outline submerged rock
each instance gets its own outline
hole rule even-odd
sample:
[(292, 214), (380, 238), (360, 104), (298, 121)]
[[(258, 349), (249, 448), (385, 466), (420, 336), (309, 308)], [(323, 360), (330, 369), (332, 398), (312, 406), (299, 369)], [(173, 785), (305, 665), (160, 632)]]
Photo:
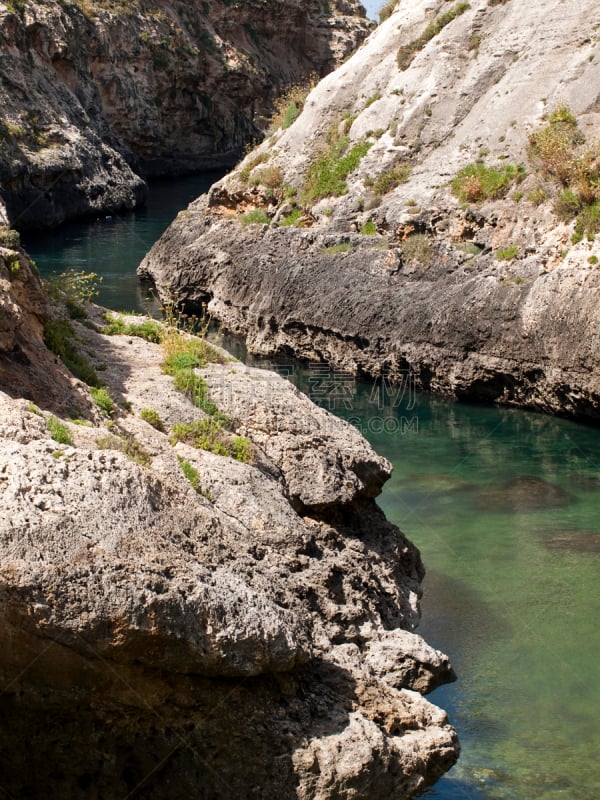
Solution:
[(482, 490), (474, 497), (474, 505), (479, 510), (494, 513), (523, 513), (563, 507), (574, 502), (575, 497), (563, 488), (539, 478), (528, 476), (519, 476)]
[(435, 494), (461, 492), (472, 490), (475, 485), (456, 476), (448, 473), (434, 472), (409, 474), (404, 478), (404, 482), (409, 485), (424, 493)]
[(600, 553), (600, 533), (592, 531), (568, 530), (563, 531), (549, 532), (541, 539), (544, 545), (550, 551), (580, 553)]

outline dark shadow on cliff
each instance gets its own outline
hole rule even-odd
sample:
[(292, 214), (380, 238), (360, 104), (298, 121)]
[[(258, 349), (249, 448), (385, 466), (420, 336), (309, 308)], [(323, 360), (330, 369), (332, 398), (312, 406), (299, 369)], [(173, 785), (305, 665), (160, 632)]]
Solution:
[(239, 680), (212, 679), (153, 670), (135, 664), (125, 665), (80, 655), (62, 646), (3, 625), (2, 639), (0, 711), (0, 796), (49, 800), (74, 800), (83, 796), (116, 800), (140, 798), (151, 800), (229, 800), (234, 797), (279, 800), (296, 797), (297, 780), (291, 755), (313, 737), (326, 737), (342, 732), (349, 724), (349, 713), (358, 703), (355, 684), (348, 672), (331, 664), (317, 661), (294, 672)]

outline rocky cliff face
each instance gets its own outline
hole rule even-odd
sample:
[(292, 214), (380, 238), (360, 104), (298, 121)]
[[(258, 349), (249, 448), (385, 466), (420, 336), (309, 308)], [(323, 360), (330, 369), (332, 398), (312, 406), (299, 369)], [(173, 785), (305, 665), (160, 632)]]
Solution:
[[(112, 325), (113, 335), (105, 334), (102, 309), (89, 308), (87, 320), (74, 321), (48, 302), (24, 254), (8, 246), (0, 250), (0, 498), (0, 680), (2, 789), (12, 796), (38, 798), (120, 797), (305, 799), (410, 797), (437, 779), (458, 757), (458, 743), (444, 713), (420, 695), (454, 677), (447, 658), (414, 634), (423, 570), (418, 551), (383, 515), (373, 501), (390, 472), (390, 464), (375, 454), (354, 428), (317, 407), (276, 374), (248, 368), (200, 341), (134, 317)], [(105, 385), (94, 394), (65, 368), (68, 358), (94, 383), (101, 374)], [(49, 354), (42, 337), (64, 356)], [(59, 383), (61, 396), (47, 388)]]
[(305, 81), (312, 72), (322, 76), (336, 66), (363, 40), (371, 26), (360, 3), (350, 0), (323, 3), (314, 0), (190, 3), (167, 0), (159, 2), (24, 2), (0, 5), (0, 198), (6, 220), (20, 228), (53, 225), (79, 214), (109, 212), (130, 208), (143, 200), (146, 189), (143, 177), (233, 163), (246, 143), (260, 135), (260, 116), (270, 112), (273, 98), (286, 86)]
[(525, 7), (515, 2), (447, 2), (403, 1), (349, 61), (315, 87), (296, 123), (263, 145), (176, 220), (141, 265), (140, 274), (154, 279), (161, 292), (191, 302), (209, 299), (211, 312), (227, 327), (245, 334), (251, 351), (270, 353), (284, 348), (302, 357), (327, 360), (353, 373), (398, 376), (410, 369), (421, 387), (465, 398), (515, 404), (596, 422), (600, 416), (598, 300), (600, 285), (596, 232), (600, 230), (600, 173), (598, 155), (598, 5), (540, 0)]

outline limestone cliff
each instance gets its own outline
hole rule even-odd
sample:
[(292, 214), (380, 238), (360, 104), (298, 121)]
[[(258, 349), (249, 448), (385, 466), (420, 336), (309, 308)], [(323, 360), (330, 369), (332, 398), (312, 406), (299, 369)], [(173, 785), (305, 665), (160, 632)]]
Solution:
[[(202, 340), (142, 318), (105, 318), (101, 308), (81, 306), (67, 295), (68, 309), (48, 300), (27, 259), (6, 233), (0, 255), (0, 740), (3, 791), (11, 796), (63, 800), (88, 796), (109, 798), (310, 800), (409, 798), (436, 780), (458, 757), (457, 738), (444, 713), (420, 695), (455, 677), (447, 658), (415, 634), (423, 569), (418, 551), (383, 515), (373, 501), (391, 470), (354, 428), (317, 407), (277, 374), (248, 368)], [(88, 384), (70, 374), (68, 362)]]
[(349, 61), (322, 81), (310, 95), (297, 122), (250, 154), (240, 166), (180, 216), (143, 262), (139, 273), (155, 280), (163, 295), (176, 295), (185, 301), (210, 300), (210, 310), (226, 327), (245, 334), (251, 350), (268, 354), (282, 348), (303, 357), (324, 359), (357, 374), (398, 376), (410, 369), (421, 387), (462, 398), (515, 404), (592, 421), (600, 419), (599, 258), (596, 233), (600, 230), (600, 153), (597, 138), (600, 16), (596, 2), (478, 0), (469, 4), (424, 0), (403, 0)]
[(88, 0), (68, 2), (24, 0), (0, 5), (0, 216), (18, 228), (48, 226), (80, 214), (108, 212), (130, 208), (143, 200), (146, 188), (143, 178), (153, 174), (168, 174), (234, 162), (245, 144), (260, 136), (260, 117), (270, 111), (274, 96), (288, 85), (305, 81), (311, 73), (324, 75), (343, 60), (367, 34), (371, 26), (357, 0), (322, 3), (316, 0), (253, 0), (244, 3), (165, 0), (133, 0), (127, 3)]

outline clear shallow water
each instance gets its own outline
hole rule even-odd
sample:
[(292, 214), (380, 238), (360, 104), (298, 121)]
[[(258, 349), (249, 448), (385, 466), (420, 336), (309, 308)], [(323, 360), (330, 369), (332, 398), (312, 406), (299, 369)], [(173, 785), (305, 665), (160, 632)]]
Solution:
[[(600, 796), (600, 727), (597, 720), (600, 707), (600, 430), (529, 413), (454, 403), (413, 393), (409, 384), (399, 391), (382, 384), (358, 385), (344, 376), (290, 362), (281, 369), (314, 399), (359, 426), (378, 451), (394, 462), (394, 473), (379, 501), (386, 514), (420, 547), (428, 573), (424, 587), (422, 635), (450, 655), (459, 676), (457, 683), (438, 689), (430, 698), (447, 710), (460, 735), (463, 751), (459, 764), (424, 796), (429, 800), (597, 800)], [(99, 301), (113, 309), (155, 308), (134, 277), (137, 264), (176, 213), (215, 178), (206, 176), (159, 184), (146, 209), (125, 216), (74, 224), (49, 234), (23, 237), (42, 274), (71, 267), (103, 273), (105, 281)]]
[(394, 464), (394, 472), (378, 503), (420, 549), (427, 569), (420, 632), (431, 644), (450, 654), (460, 680), (437, 690), (429, 698), (444, 708), (459, 731), (463, 750), (458, 765), (423, 796), (430, 800), (588, 800), (600, 799), (600, 633), (600, 430), (522, 411), (461, 404), (380, 384), (360, 385), (334, 373), (292, 364), (278, 368), (318, 402), (357, 425), (377, 450)]

